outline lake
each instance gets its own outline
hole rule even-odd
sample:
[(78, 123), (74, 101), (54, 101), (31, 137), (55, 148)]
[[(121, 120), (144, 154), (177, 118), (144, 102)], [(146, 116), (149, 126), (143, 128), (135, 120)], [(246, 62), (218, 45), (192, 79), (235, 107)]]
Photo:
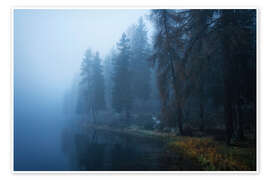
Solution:
[[(103, 130), (88, 129), (82, 128), (75, 124), (67, 126), (64, 120), (57, 121), (38, 121), (44, 124), (37, 125), (38, 122), (33, 121), (31, 126), (23, 126), (25, 129), (20, 128), (16, 130), (15, 138), (14, 170), (17, 171), (150, 171), (181, 170), (196, 170), (197, 167), (192, 163), (192, 161), (171, 152), (167, 150), (166, 141), (159, 140), (147, 137), (135, 136)], [(47, 115), (39, 118), (48, 118)]]

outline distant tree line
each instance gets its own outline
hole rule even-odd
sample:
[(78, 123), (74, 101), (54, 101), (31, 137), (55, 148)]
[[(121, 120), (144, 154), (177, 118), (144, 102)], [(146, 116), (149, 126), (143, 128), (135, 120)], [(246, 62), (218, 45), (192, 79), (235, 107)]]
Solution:
[(161, 10), (152, 10), (149, 19), (152, 23), (154, 28), (154, 35), (149, 39), (147, 30), (142, 18), (126, 32), (121, 37), (115, 48), (102, 61), (97, 51), (94, 55), (89, 48), (85, 54), (81, 64), (80, 82), (78, 86), (77, 113), (85, 113), (96, 122), (97, 113), (103, 111), (112, 111), (116, 113), (125, 115), (124, 124), (132, 123), (135, 115), (144, 112), (160, 112), (156, 116), (161, 122), (161, 127), (168, 127), (177, 128), (180, 135), (192, 135), (196, 130), (205, 133), (211, 129), (224, 130), (227, 144), (230, 144), (233, 138), (244, 139), (246, 133), (256, 134), (256, 10), (219, 10), (213, 9), (195, 10), (169, 10), (163, 9)]
[(150, 56), (150, 47), (146, 27), (141, 17), (136, 25), (134, 24), (129, 30), (128, 35), (124, 32), (121, 37), (121, 38), (117, 44), (117, 49), (113, 49), (109, 55), (105, 57), (104, 61), (101, 60), (98, 53), (98, 51), (94, 57), (90, 49), (87, 50), (81, 64), (81, 69), (79, 89), (79, 95), (77, 105), (77, 113), (82, 114), (92, 114), (88, 117), (91, 119), (96, 119), (96, 114), (101, 111), (105, 110), (105, 106), (116, 113), (125, 114), (125, 122), (121, 122), (128, 125), (131, 111), (138, 111), (138, 108), (143, 108), (142, 102), (145, 102), (151, 98), (151, 76), (152, 72), (150, 64), (147, 60)]
[(90, 114), (94, 122), (96, 121), (96, 116), (97, 112), (101, 110), (105, 110), (106, 106), (105, 101), (104, 90), (105, 92), (104, 77), (103, 72), (101, 64), (101, 60), (97, 51), (95, 55), (93, 55), (90, 49), (88, 49), (85, 54), (83, 58), (83, 60), (81, 64), (81, 74), (80, 72), (81, 79), (79, 85), (79, 94), (77, 106), (77, 112), (80, 113), (86, 113)]

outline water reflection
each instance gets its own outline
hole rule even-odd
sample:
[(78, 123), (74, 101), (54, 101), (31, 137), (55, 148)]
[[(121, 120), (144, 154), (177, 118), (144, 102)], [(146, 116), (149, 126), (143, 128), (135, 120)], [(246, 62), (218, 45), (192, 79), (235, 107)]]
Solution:
[(64, 153), (68, 156), (70, 161), (73, 165), (72, 170), (86, 170), (90, 171), (111, 170), (155, 170), (160, 169), (159, 165), (160, 161), (158, 154), (160, 154), (163, 149), (163, 143), (156, 141), (151, 141), (141, 138), (118, 134), (109, 132), (103, 131), (92, 130), (88, 132), (73, 132), (68, 129), (64, 129), (62, 137), (62, 149)]
[(181, 155), (172, 153), (167, 151), (165, 143), (159, 140), (144, 138), (118, 133), (99, 130), (75, 130), (65, 129), (62, 134), (62, 150), (70, 161), (70, 170), (93, 171), (146, 171), (150, 170), (153, 171), (160, 170), (158, 171), (167, 170), (200, 170), (200, 167), (194, 165), (192, 161)]

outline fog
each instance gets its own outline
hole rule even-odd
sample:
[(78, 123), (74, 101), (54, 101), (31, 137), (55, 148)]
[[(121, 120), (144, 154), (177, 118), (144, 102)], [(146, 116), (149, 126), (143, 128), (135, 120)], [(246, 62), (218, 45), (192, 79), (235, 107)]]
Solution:
[[(14, 72), (16, 89), (24, 89), (31, 90), (32, 93), (41, 92), (43, 97), (47, 96), (53, 99), (57, 98), (50, 93), (57, 94), (62, 92), (63, 88), (69, 86), (72, 79), (79, 68), (82, 58), (86, 49), (90, 47), (95, 51), (99, 51), (103, 58), (116, 43), (120, 38), (123, 32), (127, 30), (129, 26), (138, 21), (139, 17), (148, 14), (148, 10), (15, 10), (14, 15)], [(31, 87), (27, 88), (25, 82)], [(44, 91), (50, 91), (45, 93)]]
[(70, 170), (74, 171), (155, 170), (256, 170), (256, 33), (256, 10), (252, 9), (231, 10), (213, 9), (172, 9), (138, 10), (132, 9), (74, 10), (54, 9), (50, 10), (40, 9), (15, 9), (14, 14), (14, 162), (14, 171), (53, 171)]
[[(53, 169), (56, 163), (52, 161), (52, 157), (61, 156), (58, 141), (61, 128), (65, 126), (65, 119), (63, 115), (63, 97), (66, 91), (70, 87), (75, 74), (79, 72), (82, 58), (86, 49), (91, 48), (96, 51), (99, 51), (102, 58), (107, 54), (120, 38), (123, 32), (127, 30), (129, 26), (138, 21), (139, 17), (147, 15), (149, 10), (44, 10), (18, 9), (14, 11), (14, 123), (14, 151), (15, 169)], [(66, 167), (62, 164), (60, 169)]]

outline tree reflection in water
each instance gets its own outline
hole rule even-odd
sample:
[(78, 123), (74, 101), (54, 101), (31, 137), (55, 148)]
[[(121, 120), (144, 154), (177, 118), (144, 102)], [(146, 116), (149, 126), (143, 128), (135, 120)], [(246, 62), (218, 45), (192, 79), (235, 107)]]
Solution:
[(191, 161), (188, 161), (182, 157), (176, 157), (175, 154), (165, 153), (165, 145), (163, 142), (150, 139), (143, 138), (119, 134), (103, 131), (92, 130), (89, 132), (80, 133), (71, 131), (67, 129), (63, 132), (62, 139), (62, 146), (63, 152), (69, 157), (71, 170), (94, 171), (142, 171), (153, 170), (151, 171), (160, 170), (188, 170), (192, 170), (192, 166)]

